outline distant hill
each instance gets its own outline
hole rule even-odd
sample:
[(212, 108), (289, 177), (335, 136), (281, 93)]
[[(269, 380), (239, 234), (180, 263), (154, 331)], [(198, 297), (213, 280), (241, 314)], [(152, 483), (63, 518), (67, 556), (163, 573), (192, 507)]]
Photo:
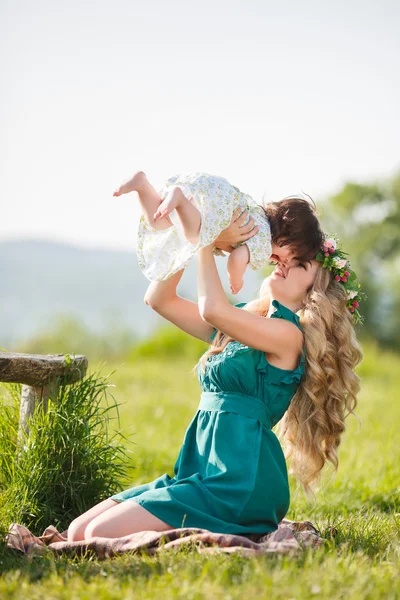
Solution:
[[(20, 341), (24, 341), (38, 332), (49, 328), (58, 314), (75, 316), (88, 328), (97, 333), (109, 333), (114, 324), (123, 326), (142, 337), (150, 333), (159, 323), (164, 322), (154, 311), (144, 304), (143, 299), (148, 283), (138, 266), (135, 252), (101, 249), (88, 249), (66, 244), (37, 240), (0, 241), (0, 346), (9, 350)], [(256, 296), (261, 280), (261, 274), (248, 269), (245, 276), (245, 285), (241, 293), (234, 298), (237, 302), (248, 300)], [(194, 260), (185, 273), (178, 288), (179, 294), (194, 300), (196, 296), (196, 265)], [(227, 290), (226, 259), (218, 257), (217, 264), (225, 288)]]

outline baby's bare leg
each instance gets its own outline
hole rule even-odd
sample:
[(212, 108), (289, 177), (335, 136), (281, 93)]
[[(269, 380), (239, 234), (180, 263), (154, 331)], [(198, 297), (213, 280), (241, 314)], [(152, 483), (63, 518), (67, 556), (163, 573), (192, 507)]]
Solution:
[(165, 217), (175, 209), (178, 217), (181, 223), (184, 234), (187, 240), (195, 245), (198, 241), (199, 233), (201, 225), (201, 215), (196, 205), (190, 199), (185, 196), (180, 187), (176, 187), (172, 188), (160, 205), (154, 216), (155, 219)]
[(120, 186), (114, 193), (113, 196), (119, 196), (133, 191), (137, 192), (139, 201), (145, 218), (148, 224), (153, 228), (157, 230), (163, 230), (172, 226), (172, 224), (168, 216), (155, 220), (154, 215), (162, 202), (162, 200), (159, 194), (147, 179), (145, 173), (142, 171), (138, 171), (133, 176), (133, 177)]
[(243, 276), (250, 258), (250, 252), (248, 247), (246, 244), (242, 244), (234, 249), (230, 254), (228, 258), (228, 263), (227, 267), (230, 287), (232, 294), (237, 294), (243, 286)]

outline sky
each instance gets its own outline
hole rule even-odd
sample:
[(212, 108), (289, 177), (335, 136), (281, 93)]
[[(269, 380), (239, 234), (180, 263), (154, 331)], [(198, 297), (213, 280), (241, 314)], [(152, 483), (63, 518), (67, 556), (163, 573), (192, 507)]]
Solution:
[(319, 1), (221, 0), (142, 0), (68, 0), (0, 0), (0, 178), (1, 200), (0, 239), (45, 239), (87, 247), (134, 249), (140, 211), (135, 193), (113, 199), (112, 191), (135, 170), (144, 170), (155, 188), (176, 171), (203, 171), (222, 176), (257, 200), (274, 200), (303, 191), (320, 203), (349, 180), (367, 183), (392, 176), (400, 167), (400, 3), (396, 0), (364, 1), (354, 0)]

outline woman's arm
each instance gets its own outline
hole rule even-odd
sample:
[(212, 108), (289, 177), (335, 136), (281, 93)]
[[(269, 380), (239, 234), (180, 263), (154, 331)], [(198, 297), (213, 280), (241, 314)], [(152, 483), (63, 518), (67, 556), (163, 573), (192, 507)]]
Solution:
[(225, 295), (215, 263), (212, 246), (209, 246), (198, 251), (198, 303), (200, 315), (206, 322), (238, 341), (253, 348), (281, 357), (288, 354), (297, 356), (301, 350), (303, 342), (303, 336), (299, 329), (290, 322), (279, 319), (266, 318), (230, 305)]
[(183, 270), (177, 273), (167, 280), (153, 282), (149, 285), (144, 298), (144, 302), (166, 319), (187, 333), (197, 338), (209, 343), (211, 334), (213, 333), (214, 328), (202, 319), (199, 312), (198, 304), (177, 295), (176, 290), (178, 284), (183, 274)]

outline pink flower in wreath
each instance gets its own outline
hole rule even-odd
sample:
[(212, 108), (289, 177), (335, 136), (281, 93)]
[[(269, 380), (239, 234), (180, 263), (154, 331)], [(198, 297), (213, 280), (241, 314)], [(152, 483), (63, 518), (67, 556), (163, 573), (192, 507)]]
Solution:
[[(327, 240), (324, 242), (324, 250), (325, 252), (329, 252), (331, 253), (336, 250), (336, 241), (332, 238)], [(332, 252), (331, 250), (332, 248)]]

